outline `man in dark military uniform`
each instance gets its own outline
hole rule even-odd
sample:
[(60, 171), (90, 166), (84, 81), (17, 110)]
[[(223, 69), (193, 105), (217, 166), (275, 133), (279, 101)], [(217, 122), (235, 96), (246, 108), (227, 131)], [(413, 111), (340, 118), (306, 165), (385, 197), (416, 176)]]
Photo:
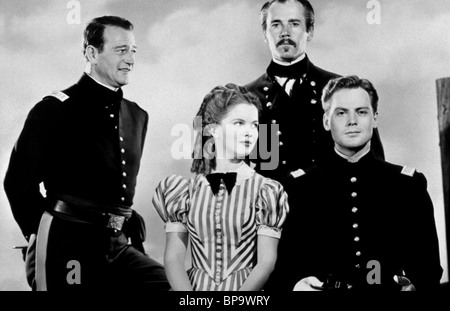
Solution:
[(370, 290), (428, 290), (438, 287), (442, 273), (439, 256), (439, 249), (434, 217), (433, 205), (427, 190), (427, 181), (423, 174), (412, 168), (395, 165), (376, 158), (370, 151), (373, 130), (376, 126), (378, 95), (372, 84), (367, 80), (351, 76), (331, 80), (324, 90), (322, 99), (325, 112), (324, 127), (331, 132), (335, 145), (333, 159), (308, 170), (306, 174), (294, 180), (288, 189), (299, 194), (290, 198), (291, 213), (285, 226), (279, 247), (278, 261), (268, 287), (275, 290), (312, 290), (337, 289)]
[[(124, 99), (121, 87), (128, 84), (129, 75), (134, 66), (136, 47), (132, 24), (123, 18), (111, 16), (95, 18), (87, 25), (84, 35), (84, 54), (90, 66), (76, 84), (63, 91), (54, 92), (35, 105), (29, 114), (19, 138), (13, 150), (4, 183), (13, 214), (29, 244), (26, 259), (28, 281), (33, 289), (42, 290), (145, 288), (167, 290), (169, 286), (162, 266), (145, 254), (142, 243), (145, 238), (145, 226), (143, 220), (132, 208), (136, 182), (148, 124), (148, 114), (135, 103)], [(46, 195), (39, 191), (44, 186)]]
[[(284, 183), (300, 174), (308, 168), (324, 161), (331, 156), (333, 148), (333, 142), (329, 133), (325, 131), (322, 125), (323, 110), (321, 104), (321, 97), (322, 89), (330, 79), (338, 77), (338, 75), (324, 70), (311, 63), (306, 53), (307, 44), (312, 40), (314, 31), (314, 11), (308, 0), (271, 0), (264, 4), (261, 10), (262, 29), (272, 55), (272, 60), (265, 74), (245, 86), (251, 91), (257, 94), (263, 104), (263, 108), (260, 120), (260, 134), (258, 146), (249, 159), (257, 163), (256, 168), (260, 173)], [(384, 159), (384, 153), (377, 130), (372, 141), (372, 149), (377, 157)]]

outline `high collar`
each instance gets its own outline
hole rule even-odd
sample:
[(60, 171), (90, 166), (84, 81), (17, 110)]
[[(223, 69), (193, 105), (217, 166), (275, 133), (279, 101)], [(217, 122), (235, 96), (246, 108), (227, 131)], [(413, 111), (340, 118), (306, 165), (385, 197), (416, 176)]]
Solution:
[(95, 78), (87, 72), (85, 72), (87, 76), (94, 80), (97, 83), (113, 91), (117, 91), (119, 88), (120, 87), (115, 87), (109, 86), (103, 83), (97, 79)]
[(288, 66), (281, 65), (277, 63), (272, 60), (267, 70), (267, 74), (272, 78), (276, 76), (280, 77), (284, 77), (292, 79), (293, 78), (298, 78), (306, 74), (308, 67), (308, 58), (305, 53), (304, 58), (300, 61)]
[(289, 66), (294, 65), (299, 62), (306, 58), (306, 53), (303, 54), (295, 60), (291, 62), (284, 62), (277, 60), (274, 57), (272, 60), (273, 62), (282, 66)]
[(123, 93), (121, 87), (116, 91), (110, 89), (96, 82), (93, 78), (89, 76), (84, 72), (77, 84), (83, 91), (83, 96), (89, 96), (93, 101), (101, 103), (120, 103), (123, 97)]
[(373, 166), (373, 161), (375, 161), (376, 160), (373, 154), (374, 153), (369, 150), (368, 152), (363, 152), (359, 154), (358, 161), (350, 161), (346, 158), (343, 157), (336, 152), (333, 152), (333, 156), (331, 158), (331, 162), (329, 162), (332, 166), (336, 166), (341, 167), (344, 169), (349, 168), (355, 168), (363, 166), (369, 166), (369, 167)]
[(344, 154), (335, 148), (335, 150), (336, 154), (351, 163), (355, 163), (357, 162), (370, 152), (371, 144), (370, 140), (362, 149), (352, 156), (348, 156)]

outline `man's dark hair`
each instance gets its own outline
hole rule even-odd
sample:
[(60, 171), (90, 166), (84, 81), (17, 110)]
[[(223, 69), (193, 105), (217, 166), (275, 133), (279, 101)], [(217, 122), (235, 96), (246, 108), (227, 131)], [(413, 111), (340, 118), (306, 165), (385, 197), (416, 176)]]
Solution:
[(84, 32), (83, 53), (84, 54), (87, 46), (91, 45), (98, 49), (100, 53), (103, 51), (104, 43), (104, 29), (108, 26), (114, 26), (122, 28), (126, 30), (133, 30), (134, 26), (131, 22), (121, 17), (113, 16), (103, 16), (95, 18), (88, 23)]
[[(308, 0), (294, 0), (302, 4), (304, 8), (306, 25), (306, 31), (309, 32), (313, 30), (314, 29), (315, 17), (314, 9)], [(289, 1), (290, 0), (270, 0), (265, 3), (262, 7), (260, 12), (261, 24), (264, 33), (266, 31), (267, 27), (267, 19), (268, 11), (271, 5), (276, 2), (281, 3), (285, 3)]]
[(379, 98), (376, 90), (373, 85), (369, 80), (365, 79), (361, 79), (355, 75), (350, 76), (342, 77), (330, 80), (324, 88), (322, 94), (322, 105), (325, 112), (329, 110), (331, 105), (330, 101), (334, 93), (342, 89), (353, 89), (360, 88), (366, 91), (370, 97), (372, 109), (375, 114), (378, 108), (378, 102)]

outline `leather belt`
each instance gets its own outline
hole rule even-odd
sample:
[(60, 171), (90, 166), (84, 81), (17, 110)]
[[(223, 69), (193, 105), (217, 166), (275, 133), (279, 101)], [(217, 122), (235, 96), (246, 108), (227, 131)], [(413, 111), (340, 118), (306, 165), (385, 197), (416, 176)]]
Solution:
[(57, 212), (63, 214), (76, 221), (97, 225), (108, 228), (116, 230), (122, 230), (126, 221), (131, 215), (131, 210), (129, 215), (118, 215), (107, 212), (94, 211), (94, 210), (72, 204), (59, 200), (58, 199), (52, 209)]

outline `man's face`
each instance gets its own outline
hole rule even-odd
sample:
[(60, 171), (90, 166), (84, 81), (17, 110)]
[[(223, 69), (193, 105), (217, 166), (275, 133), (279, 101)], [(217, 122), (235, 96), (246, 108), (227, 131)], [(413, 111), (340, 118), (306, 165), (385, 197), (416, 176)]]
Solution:
[(111, 26), (107, 26), (104, 31), (104, 47), (102, 53), (98, 52), (98, 49), (94, 48), (95, 57), (90, 59), (92, 65), (91, 75), (101, 82), (112, 87), (120, 87), (129, 83), (129, 74), (133, 68), (135, 60), (136, 46), (133, 32), (119, 27)]
[(377, 114), (373, 112), (368, 94), (363, 88), (357, 88), (353, 89), (342, 89), (333, 94), (330, 100), (331, 102), (330, 110), (324, 114), (324, 126), (326, 130), (330, 130), (337, 150), (348, 156), (352, 156), (364, 147), (371, 138), (376, 124)]
[(267, 17), (267, 27), (265, 33), (265, 37), (270, 49), (273, 58), (280, 61), (290, 62), (295, 60), (306, 52), (307, 42), (312, 39), (312, 31), (308, 32), (306, 30), (305, 12), (302, 4), (296, 1), (290, 1), (283, 3), (276, 2), (269, 7)]

